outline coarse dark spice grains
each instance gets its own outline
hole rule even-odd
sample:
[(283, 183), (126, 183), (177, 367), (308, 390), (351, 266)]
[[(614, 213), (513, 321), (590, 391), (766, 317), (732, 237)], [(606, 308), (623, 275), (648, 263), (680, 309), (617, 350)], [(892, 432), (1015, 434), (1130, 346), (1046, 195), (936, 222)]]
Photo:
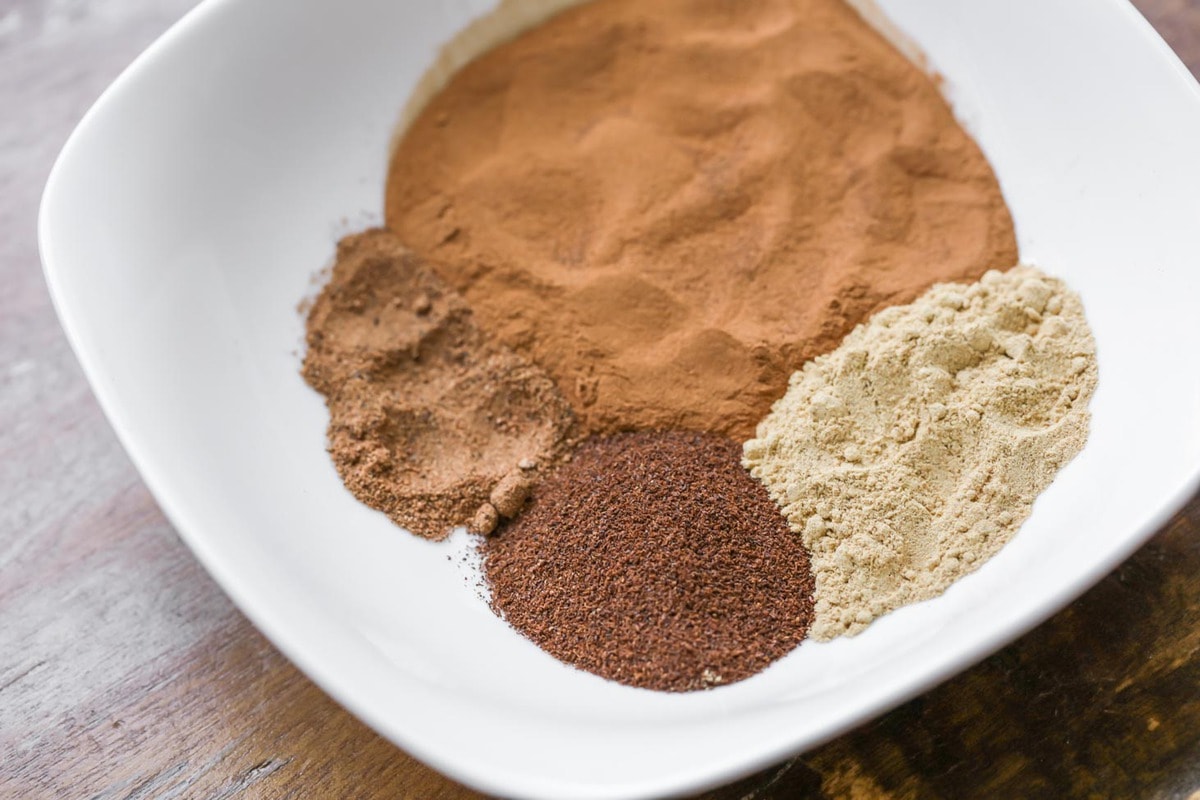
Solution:
[(789, 652), (804, 639), (812, 617), (813, 582), (807, 552), (763, 487), (741, 467), (741, 445), (719, 436), (681, 431), (643, 431), (587, 441), (570, 460), (536, 489), (528, 509), (481, 545), (494, 610), (539, 646), (566, 663), (628, 685), (667, 691), (688, 691), (743, 680)]

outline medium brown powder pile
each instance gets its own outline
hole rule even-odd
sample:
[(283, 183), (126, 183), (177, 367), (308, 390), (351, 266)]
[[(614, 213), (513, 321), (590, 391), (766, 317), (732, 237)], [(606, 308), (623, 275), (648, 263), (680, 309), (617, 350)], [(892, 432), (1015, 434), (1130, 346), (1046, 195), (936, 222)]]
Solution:
[(816, 578), (816, 617), (811, 634), (819, 640), (859, 632), (876, 617), (903, 605), (934, 597), (996, 553), (1026, 521), (1036, 498), (1085, 444), (1090, 416), (1087, 407), (1098, 380), (1094, 342), (1079, 298), (1062, 283), (1028, 266), (1002, 273), (990, 272), (978, 284), (939, 284), (911, 305), (888, 308), (851, 333), (838, 349), (809, 363), (792, 377), (788, 391), (745, 445), (745, 465), (765, 484), (811, 552)]
[(455, 526), (467, 523), (486, 534), (496, 524), (497, 512), (510, 516), (519, 510), (537, 473), (551, 466), (565, 451), (574, 416), (552, 381), (539, 368), (481, 334), (463, 300), (386, 230), (371, 230), (341, 240), (330, 280), (309, 311), (304, 378), (325, 397), (330, 410), (329, 451), (345, 484), (361, 501), (388, 514), (395, 522), (419, 535), (439, 539)]
[(586, 442), (570, 461), (536, 489), (533, 500), (522, 514), (481, 545), (494, 609), (519, 631), (562, 661), (628, 685), (668, 691), (685, 691), (743, 680), (789, 652), (803, 640), (811, 617), (813, 584), (806, 551), (765, 491), (740, 465), (741, 445), (721, 437), (687, 432), (642, 432)]
[(466, 297), (484, 329), (546, 370), (579, 414), (585, 432), (678, 427), (716, 431), (744, 440), (806, 359), (833, 349), (854, 325), (883, 306), (910, 301), (937, 280), (976, 279), (989, 268), (1008, 268), (1018, 260), (1012, 222), (989, 164), (955, 120), (933, 83), (840, 0), (598, 0), (563, 13), (467, 65), (423, 110), (394, 153), (387, 188), (387, 223)]

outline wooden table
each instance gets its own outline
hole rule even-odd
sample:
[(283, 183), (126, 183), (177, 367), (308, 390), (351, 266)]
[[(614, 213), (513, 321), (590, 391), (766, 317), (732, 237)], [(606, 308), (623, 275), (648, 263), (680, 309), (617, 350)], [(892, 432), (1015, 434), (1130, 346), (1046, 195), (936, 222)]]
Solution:
[[(329, 700), (256, 632), (199, 567), (156, 507), (101, 415), (57, 324), (40, 273), (35, 237), (36, 204), (52, 159), (82, 112), (124, 65), (192, 4), (192, 0), (0, 0), (0, 798), (476, 798), (381, 739)], [(1066, 611), (970, 671), (837, 741), (705, 797), (718, 798), (925, 798), (1200, 797), (1200, 501), (1198, 496), (1132, 559)], [(1136, 2), (1190, 66), (1200, 72), (1200, 0), (1140, 0)]]

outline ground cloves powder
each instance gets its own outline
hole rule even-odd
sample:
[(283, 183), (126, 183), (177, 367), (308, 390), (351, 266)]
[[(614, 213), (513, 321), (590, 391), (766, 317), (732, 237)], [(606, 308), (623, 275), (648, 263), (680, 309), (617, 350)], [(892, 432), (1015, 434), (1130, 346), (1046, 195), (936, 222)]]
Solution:
[(702, 433), (648, 431), (586, 441), (571, 460), (538, 487), (527, 510), (481, 545), (494, 610), (539, 646), (566, 663), (628, 685), (667, 691), (687, 691), (743, 680), (792, 650), (804, 639), (811, 619), (813, 582), (803, 542), (789, 528), (765, 489), (741, 467), (741, 445), (722, 437)]

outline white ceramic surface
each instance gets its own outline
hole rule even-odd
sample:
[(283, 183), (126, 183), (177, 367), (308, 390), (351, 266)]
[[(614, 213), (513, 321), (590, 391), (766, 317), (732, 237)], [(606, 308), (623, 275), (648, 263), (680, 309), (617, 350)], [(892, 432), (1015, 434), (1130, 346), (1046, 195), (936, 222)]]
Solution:
[(759, 676), (717, 691), (671, 696), (626, 688), (562, 666), (511, 631), (481, 603), (443, 547), (404, 534), (344, 492), (324, 451), (325, 410), (297, 373), (302, 326), (295, 302), (311, 292), (310, 276), (329, 261), (336, 235), (378, 219), (389, 137), (408, 92), (442, 41), (491, 4), (486, 0), (345, 0), (209, 0), (148, 50), (91, 110), (64, 149), (44, 195), (39, 235), (46, 272), (61, 319), (103, 407), (151, 490), (199, 559), (254, 622), (309, 675), (352, 711), (416, 756), (468, 784), (502, 794), (548, 798), (642, 796), (690, 790), (729, 780), (835, 735), (961, 669), (1048, 616), (1117, 564), (1194, 491), (1200, 469), (1200, 314), (1196, 314), (1200, 238), (1200, 94), (1194, 81), (1137, 13), (1120, 0), (885, 0), (883, 7), (948, 78), (956, 106), (992, 159), (1017, 219), (1023, 256), (1066, 279), (1081, 292), (1098, 341), (1101, 374), (1091, 442), (1040, 500), (1027, 526), (999, 556), (938, 599), (889, 615), (856, 639), (803, 646)]

